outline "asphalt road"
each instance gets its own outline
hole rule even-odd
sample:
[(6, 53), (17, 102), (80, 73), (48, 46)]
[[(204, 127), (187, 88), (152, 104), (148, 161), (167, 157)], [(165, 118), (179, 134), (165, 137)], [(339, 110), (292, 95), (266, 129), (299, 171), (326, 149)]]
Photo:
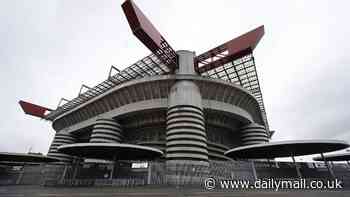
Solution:
[(96, 197), (117, 197), (121, 196), (126, 197), (151, 196), (149, 197), (170, 196), (192, 197), (207, 196), (220, 197), (224, 196), (245, 197), (253, 197), (257, 196), (262, 197), (277, 197), (281, 196), (286, 197), (326, 197), (331, 196), (333, 197), (350, 196), (350, 191), (298, 191), (294, 192), (288, 191), (283, 192), (265, 191), (207, 191), (203, 189), (182, 189), (171, 187), (167, 188), (145, 187), (128, 188), (96, 187), (91, 187), (89, 188), (85, 187), (63, 188), (51, 187), (29, 186), (0, 186), (0, 197)]

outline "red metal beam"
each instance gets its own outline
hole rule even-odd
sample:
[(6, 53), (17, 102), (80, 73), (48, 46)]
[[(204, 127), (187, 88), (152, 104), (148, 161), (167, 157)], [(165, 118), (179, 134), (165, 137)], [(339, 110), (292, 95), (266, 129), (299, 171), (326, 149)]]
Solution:
[(46, 115), (46, 112), (51, 111), (52, 111), (51, 109), (37, 105), (27, 102), (20, 100), (19, 103), (23, 111), (27, 114), (41, 118), (45, 119)]
[(254, 50), (257, 45), (264, 34), (264, 25), (257, 28), (244, 34), (225, 43), (202, 54), (196, 57), (196, 70), (200, 73), (202, 73), (210, 70), (220, 66), (231, 61), (249, 53)]
[(130, 27), (134, 35), (150, 50), (165, 64), (172, 69), (177, 66), (176, 59), (176, 54), (175, 52), (159, 32), (142, 12), (136, 5), (132, 0), (126, 0), (122, 5), (123, 10), (127, 18)]

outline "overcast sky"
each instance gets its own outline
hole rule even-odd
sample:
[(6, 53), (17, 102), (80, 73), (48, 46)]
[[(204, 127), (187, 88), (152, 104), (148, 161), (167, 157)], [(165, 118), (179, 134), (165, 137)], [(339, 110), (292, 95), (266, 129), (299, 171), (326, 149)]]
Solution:
[[(204, 1), (175, 0), (171, 1), (135, 0), (137, 4), (151, 20), (175, 50), (183, 49), (195, 51), (199, 54), (261, 25), (265, 25), (265, 35), (254, 52), (270, 128), (276, 131), (272, 141), (299, 139), (338, 139), (350, 141), (350, 109), (348, 99), (350, 95), (350, 58), (348, 54), (350, 49), (349, 1), (275, 1), (234, 1), (230, 0)], [(114, 64), (122, 69), (151, 53), (132, 34), (121, 8), (122, 1), (118, 0), (91, 1), (83, 0), (1, 0), (0, 5), (0, 85), (1, 89), (0, 140), (0, 152), (27, 152), (30, 146), (33, 152), (47, 152), (54, 134), (51, 123), (24, 114), (18, 104), (19, 99), (27, 100), (51, 108), (56, 108), (61, 97), (69, 99), (76, 97), (82, 83), (91, 87), (106, 79), (110, 65)]]

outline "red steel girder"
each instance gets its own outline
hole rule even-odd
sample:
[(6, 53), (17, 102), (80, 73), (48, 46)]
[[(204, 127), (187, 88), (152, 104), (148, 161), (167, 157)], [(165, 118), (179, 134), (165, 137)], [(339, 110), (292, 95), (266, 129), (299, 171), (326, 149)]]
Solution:
[(177, 66), (177, 56), (175, 52), (172, 48), (159, 32), (143, 13), (136, 5), (132, 0), (126, 0), (122, 5), (123, 10), (127, 18), (130, 27), (134, 35), (150, 50), (165, 64), (169, 67), (170, 70), (174, 70)]
[(244, 34), (225, 43), (206, 52), (200, 55), (195, 58), (195, 65), (197, 73), (202, 73), (211, 70), (220, 66), (243, 56), (252, 52), (255, 48), (264, 34), (264, 26), (261, 26)]
[(37, 105), (27, 102), (20, 100), (19, 103), (23, 111), (27, 114), (37, 117), (41, 118), (46, 119), (46, 112), (52, 111), (52, 109), (51, 109)]

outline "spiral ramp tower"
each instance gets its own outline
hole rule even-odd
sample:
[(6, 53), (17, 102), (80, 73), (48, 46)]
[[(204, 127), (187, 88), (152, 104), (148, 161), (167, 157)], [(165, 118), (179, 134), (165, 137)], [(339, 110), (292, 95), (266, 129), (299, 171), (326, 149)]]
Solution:
[(75, 143), (76, 139), (72, 134), (63, 132), (57, 132), (52, 142), (47, 155), (51, 157), (54, 157), (62, 161), (63, 162), (67, 163), (72, 161), (73, 157), (69, 155), (60, 152), (56, 149), (60, 146), (63, 145), (71, 144)]
[(269, 140), (268, 135), (265, 129), (265, 127), (256, 123), (252, 123), (242, 128), (241, 133), (242, 146), (249, 145), (264, 143), (267, 143)]
[(121, 143), (123, 138), (121, 125), (112, 119), (97, 119), (93, 128), (92, 133), (90, 137), (90, 142), (93, 143)]
[[(198, 86), (193, 81), (185, 80), (179, 80), (171, 87), (168, 100), (166, 136), (166, 157), (167, 181), (171, 184), (186, 184), (185, 181), (190, 179), (191, 177), (195, 179), (200, 177), (194, 177), (190, 174), (188, 174), (188, 169), (192, 166), (209, 166), (207, 144), (207, 138), (205, 128), (205, 122), (201, 94)], [(178, 51), (179, 61), (179, 68), (177, 72), (179, 74), (184, 74), (195, 75), (194, 66), (194, 53), (189, 51)]]

